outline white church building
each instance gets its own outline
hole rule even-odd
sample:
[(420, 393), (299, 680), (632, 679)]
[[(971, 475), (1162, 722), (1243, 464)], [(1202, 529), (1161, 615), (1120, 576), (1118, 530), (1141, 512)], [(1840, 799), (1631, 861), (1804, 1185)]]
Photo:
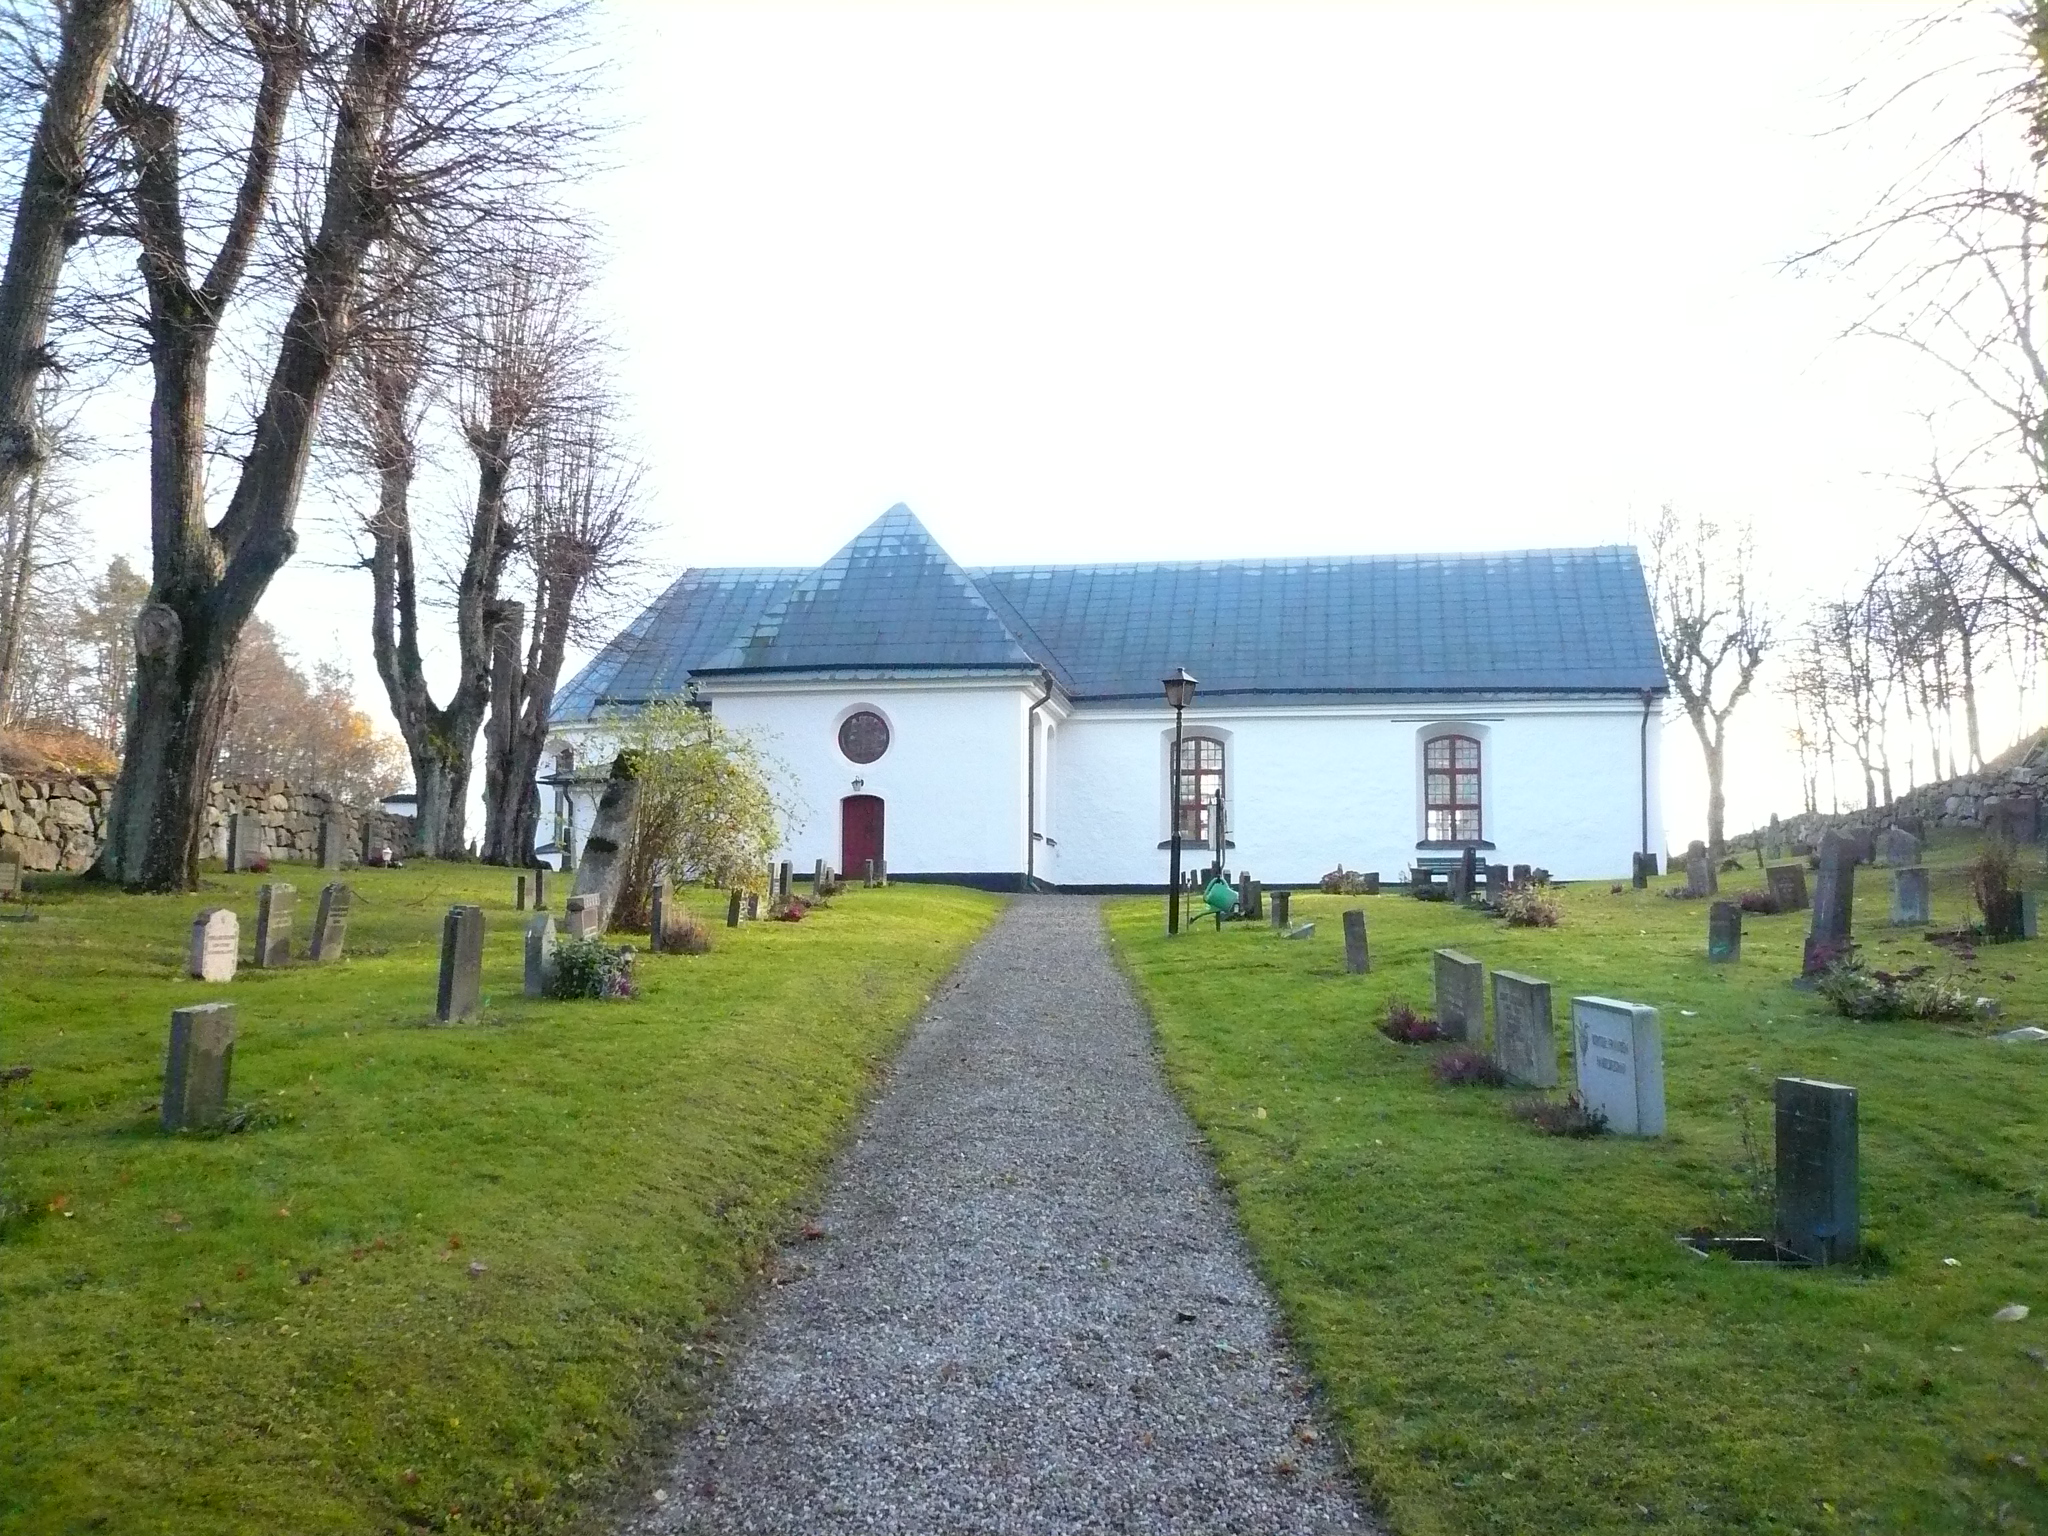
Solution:
[[(577, 850), (591, 823), (597, 788), (559, 770), (608, 764), (617, 720), (651, 700), (684, 695), (756, 740), (787, 769), (793, 820), (782, 855), (804, 871), (818, 858), (857, 876), (866, 858), (884, 859), (891, 879), (1093, 890), (1164, 889), (1175, 813), (1189, 842), (1205, 845), (1220, 794), (1230, 865), (1272, 884), (1309, 884), (1338, 864), (1392, 879), (1476, 847), (1482, 862), (1539, 864), (1559, 879), (1626, 877), (1634, 850), (1661, 848), (1659, 718), (1666, 688), (1644, 576), (1633, 549), (1612, 547), (1491, 553), (962, 569), (905, 507), (897, 505), (819, 568), (690, 569), (590, 662), (557, 698), (549, 772), (562, 836)], [(1175, 719), (1161, 681), (1183, 667), (1199, 683), (1183, 720), (1178, 795), (1173, 770)]]

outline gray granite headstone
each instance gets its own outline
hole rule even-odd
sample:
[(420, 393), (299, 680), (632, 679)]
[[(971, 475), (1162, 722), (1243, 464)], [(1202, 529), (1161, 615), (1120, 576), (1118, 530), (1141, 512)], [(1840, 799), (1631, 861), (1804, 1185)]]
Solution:
[(1480, 961), (1455, 950), (1437, 949), (1433, 957), (1435, 1011), (1438, 1021), (1449, 1037), (1473, 1044), (1483, 1043), (1485, 1035), (1484, 996), (1484, 967)]
[(229, 850), (227, 864), (229, 872), (245, 872), (252, 869), (257, 861), (263, 857), (263, 842), (260, 818), (255, 812), (244, 811), (233, 814), (229, 821)]
[(345, 883), (335, 882), (322, 887), (315, 923), (309, 946), (309, 959), (319, 963), (340, 960), (344, 952), (349, 918), (353, 903), (353, 893)]
[(524, 995), (530, 998), (547, 996), (551, 990), (554, 976), (557, 936), (553, 917), (545, 913), (536, 913), (527, 923), (524, 933)]
[(444, 919), (436, 1013), (437, 1020), (446, 1023), (473, 1017), (479, 1009), (485, 914), (480, 906), (459, 905), (451, 908)]
[(318, 829), (317, 851), (318, 865), (322, 870), (339, 871), (343, 867), (344, 829), (341, 818), (330, 813), (321, 817)]
[(1342, 911), (1345, 954), (1346, 973), (1361, 974), (1370, 970), (1365, 914), (1361, 909), (1353, 908)]
[(878, 886), (886, 888), (888, 884), (888, 871), (886, 858), (876, 859), (876, 881)]
[(872, 888), (876, 885), (875, 874), (875, 859), (868, 858), (863, 860), (863, 884), (865, 888)]
[(11, 852), (0, 853), (0, 900), (10, 900), (18, 897), (22, 889), (22, 861), (19, 853)]
[(737, 928), (741, 923), (744, 907), (744, 896), (742, 891), (735, 886), (729, 894), (726, 923), (729, 928)]
[(1860, 1249), (1858, 1190), (1858, 1100), (1854, 1087), (1800, 1078), (1778, 1078), (1775, 1083), (1776, 1208), (1774, 1236), (1779, 1245), (1819, 1265), (1853, 1261)]
[(812, 892), (814, 897), (825, 895), (827, 886), (826, 864), (822, 858), (815, 861), (812, 879)]
[(1531, 878), (1531, 866), (1527, 864), (1515, 864), (1511, 866), (1510, 875), (1511, 884), (1517, 887), (1528, 884)]
[(1525, 1086), (1547, 1088), (1556, 1086), (1559, 1079), (1556, 1044), (1552, 1024), (1551, 983), (1512, 971), (1496, 970), (1492, 974), (1494, 1017), (1494, 1052), (1496, 1060), (1512, 1081)]
[(218, 1122), (225, 1110), (236, 1031), (236, 1011), (233, 1003), (213, 1002), (173, 1010), (160, 1107), (160, 1124), (165, 1131), (206, 1128)]
[(786, 900), (791, 895), (793, 875), (792, 862), (784, 860), (777, 866), (776, 879), (776, 893), (778, 898)]
[(1462, 905), (1467, 901), (1472, 889), (1471, 880), (1463, 865), (1452, 865), (1447, 872), (1447, 888), (1449, 900), (1454, 904)]
[(1277, 889), (1269, 893), (1271, 924), (1276, 929), (1285, 930), (1290, 924), (1291, 890)]
[(1931, 922), (1931, 886), (1928, 869), (1919, 866), (1893, 869), (1889, 921), (1896, 926), (1916, 926)]
[(1381, 891), (1381, 877), (1379, 871), (1368, 871), (1360, 873), (1361, 888), (1361, 894), (1370, 895), (1378, 895)]
[(524, 911), (527, 907), (528, 879), (527, 875), (522, 874), (516, 877), (515, 896), (515, 910)]
[(533, 885), (533, 909), (537, 911), (546, 909), (547, 905), (546, 886), (548, 871), (545, 867), (537, 867), (532, 871)]
[(1714, 863), (1703, 842), (1695, 840), (1688, 847), (1686, 859), (1687, 882), (1684, 890), (1689, 897), (1702, 897), (1718, 893), (1718, 878)]
[(1919, 840), (1902, 828), (1893, 826), (1878, 835), (1875, 841), (1876, 863), (1892, 867), (1912, 865), (1918, 861), (1921, 850)]
[(1731, 963), (1740, 961), (1742, 939), (1742, 909), (1738, 903), (1731, 901), (1715, 901), (1710, 908), (1707, 953), (1708, 961), (1715, 963)]
[(759, 917), (760, 893), (751, 891), (746, 894), (745, 914), (747, 921), (757, 921)]
[(1485, 868), (1487, 897), (1490, 903), (1497, 905), (1505, 898), (1511, 886), (1511, 873), (1510, 866), (1503, 864), (1487, 864)]
[(1824, 837), (1814, 886), (1811, 925), (1804, 951), (1802, 974), (1811, 978), (1849, 955), (1853, 914), (1855, 859), (1853, 844), (1829, 834)]
[(226, 983), (235, 977), (239, 956), (239, 926), (236, 914), (229, 908), (217, 907), (204, 910), (194, 920), (191, 928), (188, 955), (188, 974), (194, 978), (211, 983)]
[(571, 895), (565, 904), (563, 931), (568, 937), (581, 940), (599, 938), (604, 931), (602, 899), (594, 894)]
[(287, 883), (271, 882), (259, 887), (254, 960), (258, 968), (276, 968), (290, 964), (295, 908), (295, 887)]
[(1782, 858), (1784, 853), (1784, 842), (1781, 823), (1777, 814), (1772, 813), (1763, 840), (1763, 855), (1768, 860), (1777, 860)]
[(2039, 893), (2031, 889), (2024, 889), (2019, 894), (2021, 936), (2026, 939), (2037, 939), (2039, 935)]
[(1572, 999), (1575, 1070), (1580, 1098), (1587, 1108), (1605, 1114), (1609, 1129), (1621, 1135), (1661, 1136), (1666, 1128), (1661, 1037), (1657, 1011), (1650, 1006), (1586, 995)]
[(1765, 870), (1769, 890), (1781, 913), (1805, 910), (1809, 901), (1804, 867), (1798, 864), (1775, 864)]

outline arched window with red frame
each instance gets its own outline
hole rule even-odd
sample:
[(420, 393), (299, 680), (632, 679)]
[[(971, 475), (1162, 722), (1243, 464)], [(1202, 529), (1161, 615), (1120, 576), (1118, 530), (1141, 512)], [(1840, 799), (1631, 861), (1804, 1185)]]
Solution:
[(1430, 738), (1424, 743), (1425, 842), (1477, 842), (1483, 838), (1481, 745), (1475, 738), (1450, 732)]
[(1225, 754), (1223, 741), (1205, 736), (1187, 736), (1182, 739), (1180, 770), (1178, 777), (1178, 820), (1182, 839), (1205, 843), (1210, 838), (1214, 805), (1218, 795), (1224, 792)]

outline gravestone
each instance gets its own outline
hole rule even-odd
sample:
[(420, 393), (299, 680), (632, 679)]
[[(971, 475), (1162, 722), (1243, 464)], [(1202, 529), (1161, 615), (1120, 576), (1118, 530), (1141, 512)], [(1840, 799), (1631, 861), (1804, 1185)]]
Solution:
[(1449, 1037), (1473, 1044), (1483, 1043), (1485, 1032), (1484, 1001), (1484, 967), (1480, 961), (1455, 950), (1437, 949), (1433, 958), (1435, 1006), (1436, 1016)]
[(760, 898), (759, 893), (749, 891), (746, 896), (745, 916), (748, 921), (757, 921), (759, 917), (759, 910)]
[(729, 894), (726, 923), (729, 928), (736, 928), (741, 923), (744, 905), (743, 892), (736, 887)]
[(1877, 836), (1875, 850), (1878, 864), (1895, 867), (1913, 865), (1919, 860), (1921, 850), (1919, 840), (1900, 827), (1892, 826)]
[(347, 885), (336, 881), (323, 887), (318, 905), (315, 924), (309, 943), (308, 958), (316, 962), (326, 962), (340, 959), (344, 951), (348, 922), (353, 903), (353, 893)]
[(1284, 932), (1283, 937), (1289, 940), (1305, 940), (1313, 938), (1315, 931), (1315, 925), (1312, 921), (1290, 928)]
[(524, 911), (527, 906), (527, 876), (522, 874), (516, 877), (515, 910)]
[(2024, 939), (2035, 939), (2039, 938), (2038, 903), (2039, 897), (2036, 891), (2029, 889), (2020, 891), (2021, 934)]
[(444, 920), (436, 1011), (437, 1020), (446, 1024), (473, 1017), (479, 1008), (484, 926), (482, 907), (458, 905), (450, 909)]
[(1547, 887), (1551, 882), (1551, 874), (1545, 867), (1537, 866), (1531, 869), (1531, 882), (1538, 887)]
[(569, 897), (565, 905), (564, 932), (568, 937), (583, 940), (599, 938), (604, 930), (601, 899), (594, 895), (579, 894)]
[(782, 861), (777, 868), (777, 896), (787, 901), (792, 892), (793, 869), (791, 861)]
[(0, 900), (10, 900), (18, 898), (22, 889), (22, 861), (20, 855), (14, 852), (0, 853)]
[(1866, 865), (1874, 865), (1877, 858), (1877, 844), (1875, 831), (1867, 827), (1858, 827), (1849, 830), (1845, 838), (1854, 852), (1855, 862)]
[(238, 962), (239, 930), (237, 915), (230, 908), (218, 907), (204, 910), (192, 922), (188, 952), (188, 973), (193, 978), (212, 983), (226, 983), (235, 977)]
[(1362, 894), (1375, 896), (1381, 893), (1381, 878), (1378, 871), (1369, 871), (1361, 873)]
[(1784, 1077), (1775, 1081), (1775, 1146), (1776, 1180), (1775, 1239), (1779, 1245), (1818, 1265), (1837, 1264), (1856, 1259), (1861, 1244), (1858, 1196), (1858, 1101), (1854, 1087), (1813, 1080)]
[(160, 1107), (160, 1125), (166, 1131), (204, 1128), (217, 1123), (225, 1110), (236, 1034), (236, 1012), (234, 1004), (213, 1002), (173, 1010)]
[(317, 838), (317, 866), (322, 870), (339, 871), (343, 866), (344, 842), (344, 826), (340, 817), (330, 813), (322, 816), (319, 823)]
[(825, 861), (818, 859), (814, 864), (812, 883), (813, 897), (825, 894), (827, 882)]
[(1738, 903), (1730, 901), (1715, 901), (1710, 908), (1707, 955), (1710, 963), (1734, 963), (1740, 960), (1742, 937), (1742, 909)]
[(289, 884), (272, 882), (259, 887), (254, 962), (259, 968), (278, 968), (289, 964), (295, 912), (295, 887)]
[(543, 910), (547, 907), (546, 882), (549, 871), (544, 867), (537, 867), (532, 871), (533, 887), (533, 910)]
[(1368, 972), (1370, 967), (1365, 916), (1362, 909), (1344, 909), (1342, 916), (1345, 952), (1345, 968), (1347, 973), (1360, 974)]
[(629, 756), (623, 752), (614, 762), (601, 797), (575, 875), (573, 894), (594, 898), (598, 931), (602, 933), (610, 913), (616, 909), (624, 874), (624, 851), (633, 827), (639, 793), (639, 782), (633, 775)]
[(886, 888), (888, 884), (888, 874), (886, 858), (876, 859), (876, 881), (878, 886)]
[(1463, 875), (1465, 892), (1468, 894), (1477, 888), (1480, 879), (1478, 854), (1476, 849), (1468, 846), (1460, 851), (1459, 867)]
[(864, 888), (875, 888), (875, 860), (871, 858), (863, 859), (863, 882)]
[(2025, 906), (2021, 891), (2004, 891), (1982, 899), (1985, 918), (1985, 936), (1988, 941), (1996, 943), (2020, 941), (2025, 938)]
[(1290, 918), (1291, 892), (1284, 889), (1276, 889), (1270, 894), (1271, 918), (1272, 927), (1284, 931), (1289, 925)]
[(1471, 877), (1464, 864), (1460, 863), (1449, 868), (1447, 877), (1449, 900), (1454, 904), (1462, 905), (1467, 901), (1472, 889)]
[(1487, 897), (1490, 903), (1497, 905), (1504, 899), (1510, 888), (1510, 866), (1503, 864), (1488, 864), (1485, 868)]
[(1559, 1079), (1556, 1046), (1552, 1024), (1551, 985), (1546, 981), (1510, 971), (1495, 970), (1492, 974), (1494, 1017), (1494, 1053), (1496, 1061), (1513, 1081), (1523, 1086), (1547, 1088), (1556, 1086)]
[(539, 912), (527, 922), (524, 933), (524, 995), (531, 998), (548, 996), (554, 979), (557, 934), (552, 915)]
[(1510, 877), (1512, 885), (1519, 887), (1528, 883), (1531, 875), (1531, 866), (1527, 864), (1515, 864), (1511, 866)]
[(1855, 868), (1853, 845), (1829, 834), (1822, 839), (1821, 860), (1814, 885), (1811, 926), (1804, 948), (1802, 975), (1810, 978), (1826, 970), (1829, 966), (1848, 957), (1851, 941)]
[(1632, 855), (1632, 884), (1635, 889), (1646, 889), (1649, 881), (1658, 875), (1658, 858), (1654, 852), (1637, 852)]
[(673, 899), (671, 884), (664, 867), (654, 880), (649, 897), (650, 923), (650, 951), (662, 953)]
[(1777, 860), (1783, 858), (1784, 842), (1780, 819), (1774, 811), (1771, 816), (1764, 835), (1762, 851), (1766, 860)]
[(1767, 886), (1781, 913), (1805, 910), (1809, 901), (1804, 867), (1798, 864), (1770, 865), (1766, 870)]
[(1897, 868), (1893, 870), (1889, 920), (1895, 926), (1914, 926), (1928, 924), (1931, 920), (1931, 888), (1929, 872), (1925, 867)]
[(1581, 1101), (1590, 1110), (1605, 1114), (1609, 1130), (1626, 1135), (1661, 1136), (1666, 1129), (1661, 1038), (1657, 1012), (1653, 1007), (1589, 995), (1572, 999), (1576, 1080)]
[(1687, 897), (1702, 897), (1716, 894), (1718, 890), (1718, 879), (1714, 864), (1703, 842), (1695, 840), (1688, 847), (1686, 859), (1687, 882), (1684, 889)]
[(229, 873), (250, 871), (262, 856), (262, 833), (260, 820), (255, 812), (243, 811), (234, 814), (229, 820), (229, 848), (227, 864)]

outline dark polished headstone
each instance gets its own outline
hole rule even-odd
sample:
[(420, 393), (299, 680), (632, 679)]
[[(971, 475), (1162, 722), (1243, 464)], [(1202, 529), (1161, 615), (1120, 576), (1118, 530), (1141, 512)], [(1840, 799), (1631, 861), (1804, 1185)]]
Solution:
[(1798, 864), (1778, 864), (1766, 867), (1766, 877), (1769, 890), (1781, 913), (1805, 910), (1808, 904), (1808, 894), (1805, 868)]
[(458, 906), (451, 908), (444, 919), (437, 998), (436, 1017), (442, 1023), (454, 1022), (474, 1016), (479, 1007), (484, 928), (484, 916), (481, 906)]
[(523, 911), (527, 909), (528, 880), (526, 875), (522, 874), (516, 877), (515, 910)]
[(742, 891), (735, 887), (729, 894), (726, 923), (729, 928), (736, 928), (740, 923), (742, 918), (744, 898)]
[(1348, 974), (1361, 974), (1370, 971), (1370, 965), (1365, 915), (1360, 908), (1345, 909), (1342, 914), (1345, 954), (1345, 968)]
[(1823, 837), (1813, 893), (1811, 928), (1804, 949), (1802, 974), (1810, 978), (1850, 955), (1855, 871), (1855, 852), (1853, 843), (1830, 832)]
[(296, 889), (290, 884), (271, 882), (259, 887), (255, 942), (255, 964), (260, 968), (276, 968), (290, 964)]
[(215, 1002), (174, 1009), (160, 1104), (160, 1124), (165, 1131), (206, 1128), (218, 1122), (225, 1110), (236, 1034), (236, 1012), (234, 1004)]
[(1710, 908), (1707, 955), (1709, 961), (1715, 963), (1731, 963), (1740, 961), (1742, 939), (1742, 909), (1738, 903), (1731, 901), (1715, 901)]
[(1798, 1078), (1778, 1078), (1775, 1084), (1776, 1198), (1775, 1238), (1779, 1245), (1819, 1265), (1853, 1261), (1861, 1248), (1858, 1196), (1858, 1097), (1854, 1087)]
[(1271, 919), (1272, 926), (1277, 929), (1284, 930), (1289, 926), (1290, 918), (1291, 892), (1284, 889), (1277, 889), (1270, 893)]
[(333, 882), (323, 887), (309, 944), (308, 958), (316, 962), (328, 962), (340, 959), (344, 953), (348, 923), (353, 903), (353, 893), (345, 883)]

